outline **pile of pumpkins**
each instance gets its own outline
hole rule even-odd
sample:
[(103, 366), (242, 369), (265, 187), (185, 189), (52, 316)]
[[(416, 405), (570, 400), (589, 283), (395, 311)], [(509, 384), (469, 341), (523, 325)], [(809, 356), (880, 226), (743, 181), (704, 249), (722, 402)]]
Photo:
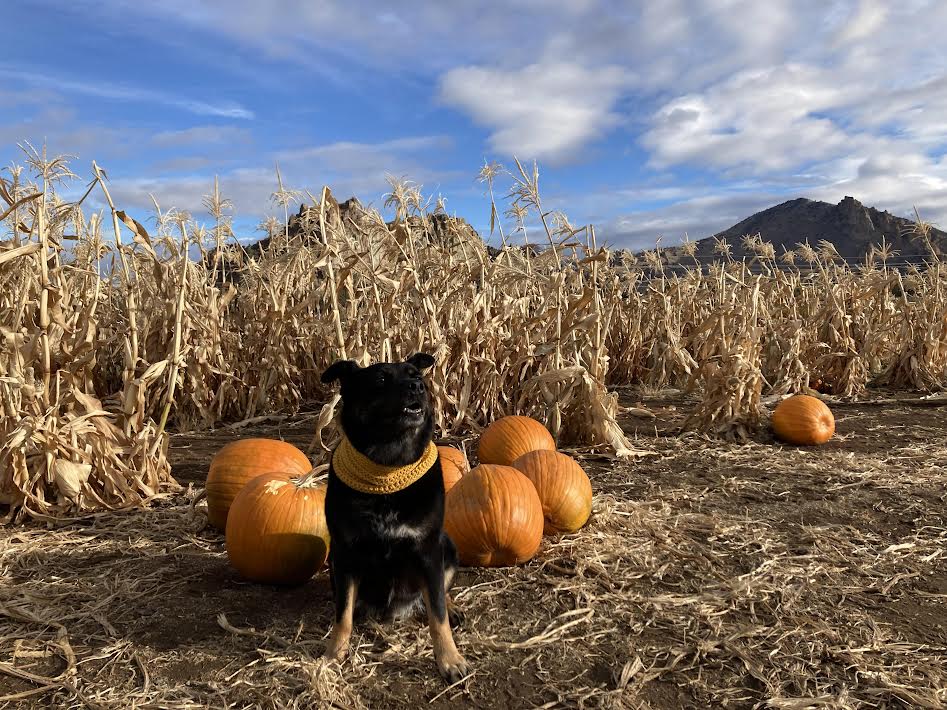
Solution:
[[(538, 551), (543, 536), (576, 531), (586, 523), (591, 513), (592, 489), (589, 478), (575, 459), (556, 450), (554, 438), (540, 422), (527, 416), (510, 415), (494, 421), (482, 433), (478, 448), (479, 465), (471, 469), (464, 451), (449, 446), (438, 446), (446, 493), (444, 528), (456, 545), (461, 563), (467, 566), (513, 566), (530, 560)], [(330, 542), (324, 511), (325, 485), (304, 453), (286, 441), (249, 437), (228, 444), (218, 451), (211, 463), (205, 486), (209, 524), (225, 532), (228, 558), (232, 566), (247, 580), (272, 584), (301, 584), (311, 578), (326, 563)]]
[[(446, 493), (444, 528), (456, 545), (461, 563), (467, 566), (512, 566), (531, 560), (539, 549), (543, 536), (573, 532), (585, 525), (591, 513), (592, 489), (588, 476), (574, 458), (556, 450), (554, 438), (541, 423), (527, 416), (509, 415), (496, 420), (483, 431), (478, 446), (479, 465), (471, 469), (464, 451), (452, 447), (438, 446)], [(304, 453), (286, 441), (247, 437), (224, 446), (212, 460), (205, 487), (210, 524), (225, 532), (228, 558), (235, 569), (248, 580), (274, 584), (300, 584), (311, 578), (326, 563), (330, 542), (324, 511), (325, 485)], [(836, 430), (833, 414), (822, 400), (808, 395), (796, 395), (783, 400), (775, 409), (771, 422), (776, 438), (795, 445), (819, 445), (829, 440)]]

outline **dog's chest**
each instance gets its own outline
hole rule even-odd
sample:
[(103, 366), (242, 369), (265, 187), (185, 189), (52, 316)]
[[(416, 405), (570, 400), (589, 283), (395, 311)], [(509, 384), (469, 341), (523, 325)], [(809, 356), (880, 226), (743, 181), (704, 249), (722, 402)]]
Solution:
[(363, 511), (364, 520), (371, 534), (383, 539), (410, 539), (419, 540), (426, 534), (426, 527), (405, 519), (395, 511)]

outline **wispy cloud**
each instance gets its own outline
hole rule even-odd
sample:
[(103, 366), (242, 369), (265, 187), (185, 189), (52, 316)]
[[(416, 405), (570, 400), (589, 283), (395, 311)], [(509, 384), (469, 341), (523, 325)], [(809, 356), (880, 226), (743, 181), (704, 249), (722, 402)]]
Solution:
[(231, 102), (212, 103), (200, 100), (181, 97), (161, 91), (126, 85), (114, 84), (104, 80), (95, 82), (75, 80), (58, 76), (53, 76), (8, 65), (0, 65), (0, 77), (21, 82), (28, 85), (116, 101), (148, 103), (174, 108), (197, 115), (212, 116), (235, 119), (249, 120), (254, 118), (254, 113), (238, 104)]
[(154, 134), (151, 139), (152, 144), (161, 148), (199, 147), (211, 144), (217, 144), (226, 143), (230, 144), (241, 143), (245, 144), (252, 140), (252, 134), (244, 128), (226, 125), (222, 126), (211, 125), (209, 126), (196, 126), (185, 129), (169, 131), (164, 131)]
[[(326, 184), (341, 199), (354, 195), (366, 203), (376, 201), (390, 189), (385, 175), (403, 176), (430, 189), (443, 182), (466, 174), (437, 167), (437, 157), (452, 146), (450, 139), (443, 136), (420, 136), (400, 138), (376, 143), (341, 142), (282, 150), (268, 155), (257, 164), (279, 163), (284, 184), (290, 188), (316, 191)], [(202, 195), (207, 194), (213, 186), (213, 173), (117, 179), (112, 193), (127, 209), (151, 209), (151, 194), (157, 198), (163, 209), (173, 207), (203, 214)], [(237, 205), (239, 214), (262, 215), (273, 207), (269, 196), (278, 188), (274, 167), (239, 167), (220, 172), (221, 191)], [(193, 162), (189, 159), (172, 159), (154, 167), (170, 172), (200, 169), (206, 165), (199, 158)]]
[(208, 157), (200, 156), (190, 156), (188, 157), (178, 157), (160, 161), (153, 164), (152, 169), (158, 173), (169, 173), (192, 172), (207, 169), (220, 169), (221, 165), (220, 161), (216, 161)]
[(356, 195), (363, 199), (374, 199), (388, 189), (386, 175), (403, 177), (432, 189), (445, 182), (466, 175), (466, 173), (442, 167), (450, 156), (453, 142), (448, 136), (434, 135), (398, 138), (375, 143), (339, 142), (280, 151), (274, 157), (284, 166), (304, 179), (329, 184), (337, 194)]
[(395, 139), (374, 143), (366, 143), (345, 141), (281, 151), (276, 155), (277, 159), (285, 162), (294, 161), (323, 160), (333, 166), (353, 170), (367, 168), (369, 163), (378, 163), (390, 160), (396, 155), (415, 154), (427, 151), (440, 150), (449, 150), (454, 142), (447, 136), (420, 136)]
[(637, 250), (653, 248), (660, 237), (662, 246), (670, 246), (683, 242), (685, 235), (692, 240), (702, 239), (724, 230), (753, 213), (766, 208), (786, 198), (771, 192), (751, 192), (747, 193), (722, 191), (716, 194), (690, 197), (665, 207), (638, 211), (605, 221), (596, 232), (599, 237), (613, 246)]

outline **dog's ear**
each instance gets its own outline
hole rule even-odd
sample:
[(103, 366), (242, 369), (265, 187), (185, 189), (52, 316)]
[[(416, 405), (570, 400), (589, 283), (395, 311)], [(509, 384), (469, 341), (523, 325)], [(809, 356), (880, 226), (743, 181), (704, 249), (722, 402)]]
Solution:
[(320, 378), (321, 382), (327, 383), (346, 378), (361, 368), (354, 360), (339, 360), (328, 367), (322, 374)]
[(435, 361), (434, 357), (426, 353), (420, 352), (414, 354), (407, 359), (407, 362), (422, 371), (432, 367)]

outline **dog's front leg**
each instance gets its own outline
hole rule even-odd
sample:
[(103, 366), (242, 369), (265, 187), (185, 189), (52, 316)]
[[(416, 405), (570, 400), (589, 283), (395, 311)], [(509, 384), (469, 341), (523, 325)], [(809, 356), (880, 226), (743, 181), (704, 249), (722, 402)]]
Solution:
[(335, 621), (332, 628), (324, 656), (333, 660), (341, 661), (348, 649), (353, 623), (354, 610), (358, 584), (358, 580), (347, 571), (333, 568), (333, 586), (335, 609)]
[(451, 683), (458, 681), (468, 674), (468, 665), (455, 646), (448, 618), (445, 585), (444, 570), (438, 558), (438, 565), (433, 569), (425, 570), (425, 585), (422, 591), (427, 611), (429, 628), (432, 638), (435, 659), (441, 674)]

